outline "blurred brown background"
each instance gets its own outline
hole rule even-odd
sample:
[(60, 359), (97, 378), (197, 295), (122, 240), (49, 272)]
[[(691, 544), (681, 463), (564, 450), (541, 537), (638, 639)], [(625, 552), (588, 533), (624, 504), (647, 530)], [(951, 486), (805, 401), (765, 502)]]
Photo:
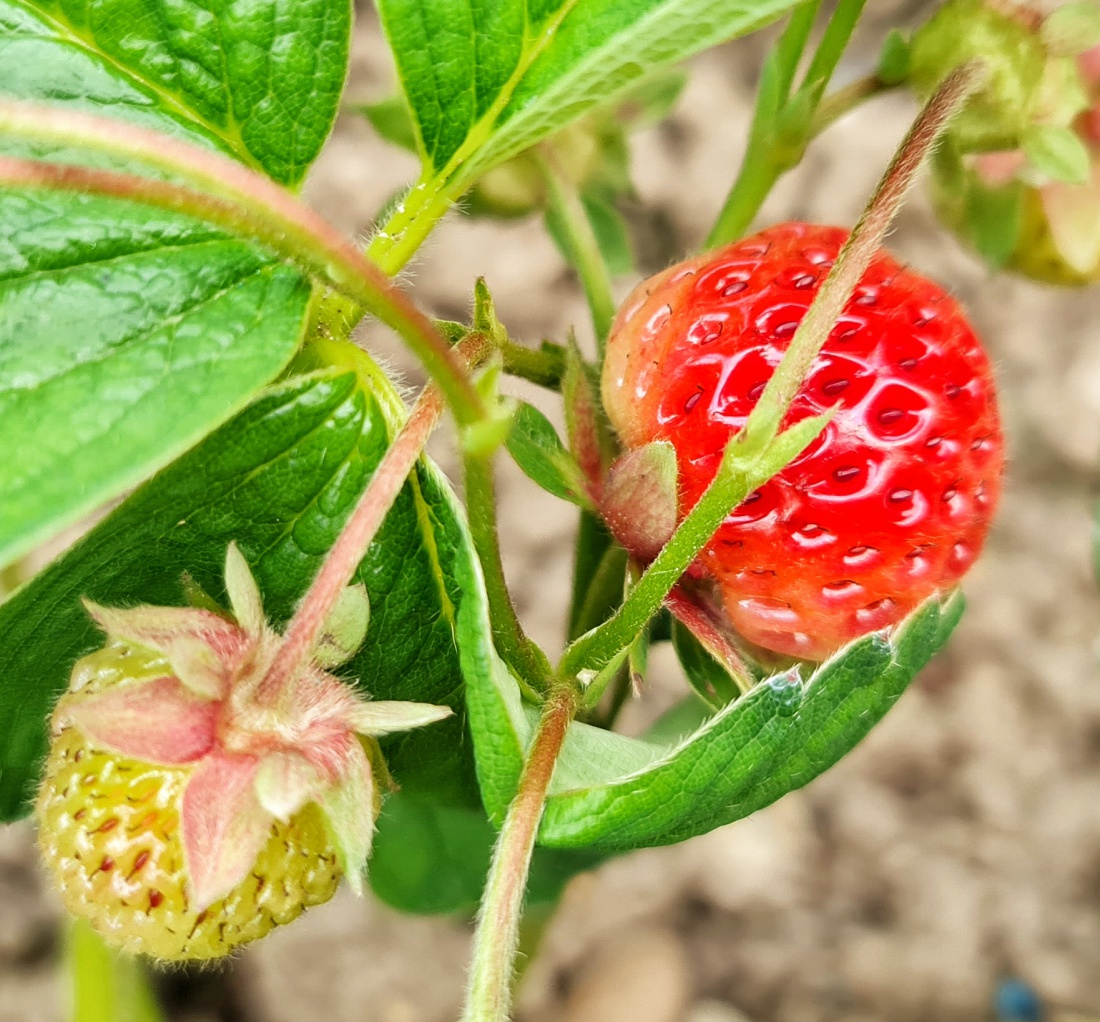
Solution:
[[(1090, 572), (1090, 516), (1100, 474), (1100, 292), (1054, 292), (988, 272), (938, 228), (919, 192), (899, 220), (891, 245), (901, 256), (954, 290), (969, 309), (997, 364), (1011, 453), (1004, 507), (984, 558), (966, 583), (970, 608), (953, 641), (867, 741), (827, 776), (749, 820), (675, 847), (637, 853), (574, 881), (519, 994), (521, 1022), (947, 1022), (988, 1019), (998, 979), (1019, 974), (1038, 990), (1056, 1018), (1100, 1012), (1100, 602)], [(453, 1022), (460, 1002), (471, 929), (463, 920), (407, 918), (345, 893), (243, 954), (228, 969), (163, 977), (174, 1020), (204, 1022)], [(648, 274), (695, 248), (709, 228), (740, 159), (766, 35), (729, 44), (694, 61), (690, 85), (669, 122), (635, 137), (635, 175), (641, 197), (631, 213), (640, 264)], [(422, 301), (440, 316), (463, 318), (476, 275), (485, 275), (512, 335), (530, 341), (589, 330), (580, 289), (536, 219), (501, 224), (453, 215), (405, 276)], [(54, 972), (59, 928), (55, 905), (39, 878), (28, 825), (0, 829), (0, 1022), (55, 1022), (62, 1017), (63, 990)], [(761, 224), (795, 217), (852, 224), (915, 108), (909, 98), (878, 99), (833, 127), (769, 199)], [(501, 473), (506, 560), (524, 618), (536, 638), (556, 650), (567, 599), (573, 514), (506, 466)], [(364, 119), (345, 113), (305, 192), (309, 201), (347, 232), (364, 238), (376, 209), (417, 171), (413, 159), (378, 142)], [(393, 76), (372, 12), (360, 11), (348, 98), (368, 101), (388, 94)], [(868, 72), (887, 27), (919, 23), (926, 5), (873, 0), (838, 83)], [(670, 655), (661, 649), (644, 699), (629, 709), (625, 726), (638, 729), (685, 691)], [(416, 386), (417, 369), (380, 331), (367, 329), (362, 339)], [(554, 402), (531, 389), (522, 393), (554, 415)]]

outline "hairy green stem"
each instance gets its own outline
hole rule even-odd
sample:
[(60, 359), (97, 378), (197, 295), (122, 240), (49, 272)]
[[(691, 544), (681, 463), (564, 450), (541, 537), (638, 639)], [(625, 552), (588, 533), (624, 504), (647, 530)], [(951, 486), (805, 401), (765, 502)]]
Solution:
[(526, 690), (528, 696), (537, 700), (549, 685), (551, 671), (550, 663), (543, 652), (525, 633), (519, 620), (508, 589), (499, 544), (496, 491), (492, 459), (469, 454), (464, 458), (465, 469), (467, 516), (475, 549), (482, 567), (486, 585), (494, 643), (499, 653)]
[(441, 169), (430, 167), (430, 160), (421, 153), (425, 168), (420, 177), (396, 206), (387, 221), (378, 228), (367, 249), (367, 257), (390, 275), (396, 274), (408, 261), (477, 175), (491, 169), (491, 165), (477, 165), (478, 158), (497, 126), (497, 120), (509, 103), (516, 88), (531, 66), (554, 40), (561, 24), (580, 0), (564, 0), (540, 26), (537, 35), (523, 38), (519, 59), (492, 101), (470, 129), (461, 144)]
[(616, 309), (609, 272), (590, 221), (575, 186), (562, 173), (552, 150), (544, 147), (537, 159), (547, 188), (549, 213), (559, 224), (570, 262), (580, 278), (589, 307), (599, 351), (598, 361), (602, 364), (604, 350)]
[(171, 181), (85, 167), (0, 157), (0, 186), (17, 186), (106, 195), (194, 216), (260, 242), (316, 278), (323, 281), (394, 329), (416, 354), (441, 389), (459, 422), (466, 425), (482, 418), (484, 407), (461, 363), (430, 319), (376, 266), (330, 224), (273, 181), (228, 158), (157, 133), (109, 119), (50, 107), (0, 102), (0, 134), (69, 144), (122, 156), (173, 176)]
[(795, 8), (781, 36), (766, 58), (758, 89), (748, 141), (741, 167), (704, 247), (711, 248), (725, 244), (743, 235), (777, 180), (788, 167), (778, 158), (773, 138), (778, 116), (786, 106), (795, 73), (819, 7), (819, 0), (813, 0)]
[(510, 1013), (514, 965), (518, 945), (523, 902), (532, 855), (553, 772), (569, 726), (578, 708), (578, 692), (572, 681), (557, 681), (547, 698), (521, 775), (517, 793), (507, 812), (486, 881), (475, 937), (469, 983), (462, 1022), (507, 1022)]
[[(766, 60), (757, 96), (747, 149), (740, 170), (704, 246), (708, 249), (726, 244), (745, 234), (777, 180), (800, 162), (806, 146), (829, 122), (818, 125), (813, 115), (860, 17), (866, 0), (839, 0), (798, 91), (791, 97), (793, 79), (819, 5), (810, 2), (794, 11), (784, 32)], [(849, 100), (861, 101), (865, 96), (848, 95)]]
[(525, 379), (540, 386), (553, 390), (560, 390), (565, 371), (566, 358), (564, 347), (545, 340), (538, 349), (531, 349), (510, 340), (506, 339), (500, 345), (504, 370), (511, 375)]
[(843, 116), (864, 102), (886, 93), (899, 89), (904, 83), (900, 82), (892, 83), (884, 82), (876, 73), (856, 80), (842, 87), (823, 99), (816, 109), (810, 128), (810, 138), (815, 138)]
[(847, 46), (866, 4), (866, 0), (839, 0), (835, 8), (804, 77), (805, 86), (813, 91), (815, 98), (814, 107), (823, 94)]

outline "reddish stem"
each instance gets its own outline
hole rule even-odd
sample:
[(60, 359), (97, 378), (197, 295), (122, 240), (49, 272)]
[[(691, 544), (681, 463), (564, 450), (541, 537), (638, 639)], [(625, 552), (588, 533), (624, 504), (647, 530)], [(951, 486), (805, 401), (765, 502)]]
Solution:
[(440, 332), (399, 287), (334, 227), (281, 186), (232, 159), (158, 133), (111, 119), (45, 106), (0, 102), (0, 132), (38, 139), (58, 141), (121, 155), (171, 174), (175, 180), (157, 180), (127, 173), (0, 156), (0, 184), (115, 196), (189, 214), (252, 237), (321, 278), (397, 331), (408, 342), (443, 389), (461, 422), (475, 421), (482, 410), (481, 400)]
[[(322, 634), (326, 621), (343, 591), (351, 581), (365, 553), (421, 455), (428, 438), (438, 423), (445, 406), (440, 388), (433, 384), (424, 389), (407, 420), (386, 452), (284, 633), (284, 642), (259, 687), (258, 696), (261, 701), (276, 702), (291, 686), (308, 662)], [(481, 335), (471, 335), (459, 345), (456, 353), (471, 363), (476, 363), (486, 346)]]

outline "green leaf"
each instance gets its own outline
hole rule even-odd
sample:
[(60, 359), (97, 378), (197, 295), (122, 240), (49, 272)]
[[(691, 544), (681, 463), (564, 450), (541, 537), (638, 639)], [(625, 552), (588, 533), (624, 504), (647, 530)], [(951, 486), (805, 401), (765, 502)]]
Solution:
[[(235, 540), (256, 574), (268, 614), (278, 623), (288, 619), (391, 440), (393, 395), (370, 367), (357, 373), (327, 371), (293, 379), (262, 394), (238, 416), (137, 491), (78, 544), (0, 607), (0, 816), (8, 818), (25, 812), (37, 783), (37, 766), (45, 750), (46, 719), (54, 699), (65, 688), (73, 662), (104, 641), (80, 605), (80, 597), (117, 605), (182, 603), (182, 575), (225, 604), (221, 565), (228, 542)], [(468, 574), (469, 542), (449, 487), (433, 467), (424, 462), (404, 487), (356, 576), (367, 587), (373, 613), (364, 647), (339, 673), (381, 699), (410, 699), (461, 706), (462, 681), (453, 631), (463, 621), (468, 659), (489, 658), (483, 591)], [(384, 742), (389, 766), (404, 789), (474, 805), (478, 804), (460, 714), (450, 720)], [(468, 568), (463, 585), (456, 581), (458, 561)]]
[[(962, 610), (961, 597), (954, 596), (941, 604), (936, 598), (923, 605), (886, 640), (878, 634), (860, 639), (817, 668), (803, 685), (796, 670), (767, 679), (742, 698), (709, 717), (687, 737), (665, 741), (631, 739), (576, 723), (570, 728), (555, 775), (540, 830), (539, 844), (562, 848), (587, 848), (609, 853), (674, 842), (742, 818), (809, 782), (851, 750), (896, 701), (915, 674), (945, 641)], [(471, 721), (482, 791), (490, 816), (496, 818), (514, 790), (508, 779), (518, 777), (518, 762), (531, 736), (533, 707), (524, 712), (517, 690), (498, 674), (495, 686), (483, 688), (471, 681), (467, 701), (479, 704), (479, 715)]]
[(1023, 136), (1023, 149), (1031, 166), (1055, 181), (1060, 181), (1073, 184), (1083, 184), (1091, 179), (1091, 159), (1088, 149), (1080, 137), (1071, 128), (1054, 125), (1033, 125)]
[(417, 152), (416, 132), (408, 106), (402, 96), (396, 96), (371, 104), (358, 104), (352, 108), (366, 116), (380, 137), (394, 145), (411, 152)]
[(200, 4), (166, 4), (143, 0), (0, 0), (0, 95), (15, 99), (56, 103), (119, 118), (220, 149), (290, 185), (299, 184), (331, 130), (346, 75), (351, 19), (349, 0), (274, 0), (246, 5), (229, 0), (205, 0)]
[(303, 334), (310, 297), (309, 282), (271, 255), (199, 221), (115, 199), (27, 189), (0, 193), (0, 451), (0, 565), (168, 463), (240, 408), (289, 361)]
[(520, 402), (507, 439), (507, 449), (522, 471), (543, 489), (564, 500), (583, 506), (587, 504), (580, 470), (564, 446), (552, 424), (539, 410), (525, 402)]
[(650, 70), (679, 61), (703, 49), (760, 27), (795, 5), (791, 0), (530, 0), (379, 0), (379, 11), (416, 124), (427, 168), (452, 182), (469, 179), (540, 141), (596, 105), (621, 95)]
[[(395, 909), (417, 914), (472, 913), (478, 904), (497, 834), (482, 809), (442, 805), (401, 792), (389, 797), (384, 804), (371, 859), (369, 876), (373, 892)], [(592, 868), (602, 857), (584, 852), (536, 849), (528, 879), (526, 905), (556, 903), (566, 882), (577, 873)]]

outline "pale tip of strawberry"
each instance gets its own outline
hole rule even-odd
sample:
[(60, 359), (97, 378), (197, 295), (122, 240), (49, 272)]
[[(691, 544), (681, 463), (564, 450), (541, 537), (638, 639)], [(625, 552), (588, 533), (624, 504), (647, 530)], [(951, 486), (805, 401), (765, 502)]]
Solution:
[(232, 611), (240, 627), (252, 637), (257, 638), (264, 632), (265, 620), (261, 594), (257, 585), (250, 567), (234, 541), (227, 546), (225, 569), (225, 582)]

